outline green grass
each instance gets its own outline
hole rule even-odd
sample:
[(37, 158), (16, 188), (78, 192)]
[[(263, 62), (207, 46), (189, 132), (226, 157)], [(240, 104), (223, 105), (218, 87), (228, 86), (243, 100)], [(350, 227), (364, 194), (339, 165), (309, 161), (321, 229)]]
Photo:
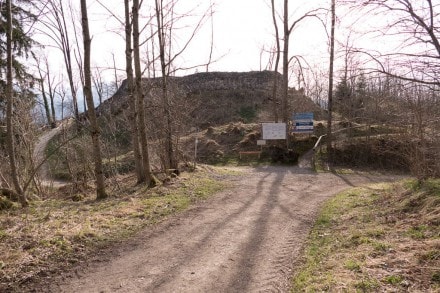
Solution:
[(345, 266), (348, 270), (356, 272), (361, 272), (361, 266), (359, 262), (355, 260), (350, 259), (346, 261)]
[(402, 276), (398, 275), (391, 275), (386, 277), (385, 276), (384, 281), (387, 283), (393, 285), (399, 285), (405, 279)]
[(369, 278), (365, 278), (361, 280), (356, 282), (355, 281), (354, 287), (362, 292), (375, 292), (378, 290), (376, 290), (379, 286), (379, 284), (377, 280)]

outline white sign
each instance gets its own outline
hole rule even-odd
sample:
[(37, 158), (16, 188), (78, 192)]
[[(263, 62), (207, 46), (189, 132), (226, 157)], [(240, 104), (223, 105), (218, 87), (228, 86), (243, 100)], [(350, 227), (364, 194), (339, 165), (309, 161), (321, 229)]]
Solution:
[(262, 139), (265, 140), (281, 140), (286, 139), (286, 123), (262, 123)]
[(266, 145), (266, 140), (257, 140), (257, 145), (262, 146), (262, 145)]

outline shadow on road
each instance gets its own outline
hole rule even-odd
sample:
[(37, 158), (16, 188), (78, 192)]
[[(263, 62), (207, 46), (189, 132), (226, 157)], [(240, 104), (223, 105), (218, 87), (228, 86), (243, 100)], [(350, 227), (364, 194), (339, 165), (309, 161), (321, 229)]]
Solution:
[(247, 201), (243, 203), (239, 209), (232, 213), (227, 215), (224, 219), (215, 224), (215, 226), (198, 241), (194, 243), (189, 247), (185, 248), (192, 253), (187, 253), (184, 258), (179, 260), (179, 261), (171, 270), (167, 271), (167, 275), (153, 282), (150, 289), (158, 290), (163, 285), (171, 278), (176, 278), (182, 268), (186, 268), (189, 262), (195, 258), (200, 255), (200, 251), (206, 244), (209, 241), (221, 230), (230, 222), (237, 218), (239, 218), (241, 214), (251, 207), (254, 202), (262, 195), (261, 190), (262, 190), (261, 186), (264, 182), (265, 178), (269, 177), (271, 174), (269, 173), (263, 177), (256, 188), (256, 190), (260, 192), (255, 192)]
[(232, 276), (229, 288), (233, 289), (234, 292), (247, 292), (254, 273), (255, 265), (255, 258), (254, 256), (258, 254), (262, 248), (262, 241), (264, 240), (269, 228), (268, 225), (269, 220), (273, 213), (275, 207), (279, 206), (279, 197), (281, 184), (286, 174), (285, 172), (276, 172), (276, 177), (272, 182), (270, 188), (267, 192), (262, 188), (267, 177), (273, 173), (268, 172), (267, 175), (260, 179), (256, 188), (256, 193), (257, 197), (265, 196), (264, 204), (262, 204), (258, 214), (249, 237), (239, 250), (244, 252), (240, 257), (236, 272)]

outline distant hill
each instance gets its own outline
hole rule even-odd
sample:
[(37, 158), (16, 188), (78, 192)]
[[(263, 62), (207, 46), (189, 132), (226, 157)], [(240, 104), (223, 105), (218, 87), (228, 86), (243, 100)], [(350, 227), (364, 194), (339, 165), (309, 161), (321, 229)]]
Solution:
[[(181, 126), (203, 128), (240, 121), (248, 123), (274, 120), (272, 113), (273, 106), (272, 101), (272, 94), (274, 71), (253, 71), (251, 72), (215, 72), (197, 73), (181, 77), (169, 77), (169, 94), (172, 102), (173, 116)], [(144, 92), (146, 99), (147, 115), (153, 124), (158, 122), (162, 116), (160, 95), (161, 89), (161, 78), (143, 79)], [(102, 103), (98, 108), (98, 112), (102, 114), (110, 113), (117, 115), (124, 113), (129, 107), (127, 93), (127, 84), (125, 80), (114, 96)], [(324, 115), (322, 109), (311, 100), (305, 96), (302, 90), (289, 89), (289, 112), (301, 112), (308, 111), (313, 112), (318, 119)], [(281, 74), (278, 79), (281, 80)]]

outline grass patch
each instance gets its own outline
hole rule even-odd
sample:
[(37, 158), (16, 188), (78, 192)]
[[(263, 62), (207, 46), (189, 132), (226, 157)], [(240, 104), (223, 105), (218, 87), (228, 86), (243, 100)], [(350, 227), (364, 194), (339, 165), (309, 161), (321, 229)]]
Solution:
[(359, 262), (355, 260), (350, 259), (346, 261), (345, 266), (348, 270), (356, 272), (361, 272), (361, 266)]
[(426, 237), (425, 233), (429, 230), (427, 226), (423, 225), (418, 225), (420, 226), (411, 227), (407, 233), (408, 236), (414, 239), (419, 239), (417, 240), (425, 239)]
[[(407, 288), (427, 292), (435, 292), (440, 289), (440, 276), (437, 268), (440, 267), (439, 251), (440, 247), (438, 225), (434, 225), (432, 219), (439, 216), (439, 204), (432, 204), (438, 196), (439, 181), (431, 180), (420, 185), (411, 180), (393, 184), (377, 184), (345, 191), (328, 200), (323, 207), (307, 240), (302, 263), (293, 277), (291, 292), (384, 292), (407, 291)], [(416, 200), (418, 204), (407, 210), (407, 203)]]
[(379, 284), (377, 280), (368, 278), (364, 278), (366, 279), (363, 279), (354, 283), (354, 288), (359, 290), (362, 292), (374, 292), (379, 288)]
[(402, 276), (398, 275), (391, 275), (386, 277), (385, 276), (384, 281), (387, 283), (393, 285), (399, 285), (405, 279)]

